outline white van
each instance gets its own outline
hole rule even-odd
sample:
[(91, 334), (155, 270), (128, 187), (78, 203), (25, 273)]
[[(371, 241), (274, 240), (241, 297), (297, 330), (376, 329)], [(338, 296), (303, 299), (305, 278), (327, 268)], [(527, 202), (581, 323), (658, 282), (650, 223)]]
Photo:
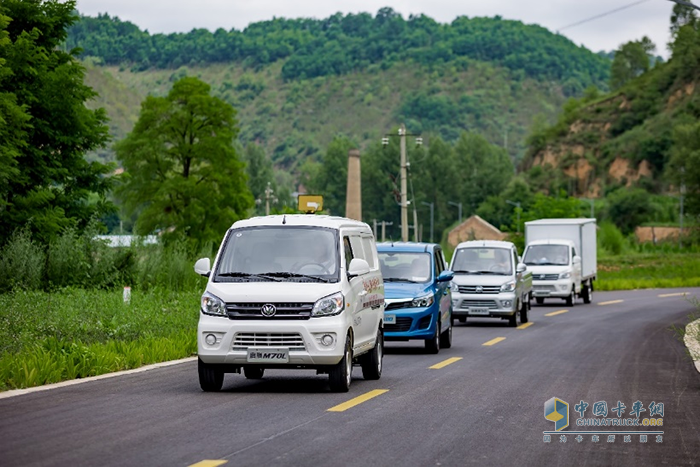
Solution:
[(315, 369), (319, 373), (328, 373), (331, 390), (344, 393), (349, 390), (353, 363), (361, 364), (364, 379), (379, 379), (382, 371), (383, 339), (384, 287), (378, 261), (375, 239), (368, 224), (345, 218), (306, 214), (257, 217), (236, 222), (227, 232), (212, 267), (209, 258), (199, 259), (194, 271), (209, 278), (201, 303), (198, 331), (198, 369), (200, 385), (204, 391), (220, 391), (225, 373), (244, 373), (247, 378), (257, 379), (262, 377), (265, 369)]

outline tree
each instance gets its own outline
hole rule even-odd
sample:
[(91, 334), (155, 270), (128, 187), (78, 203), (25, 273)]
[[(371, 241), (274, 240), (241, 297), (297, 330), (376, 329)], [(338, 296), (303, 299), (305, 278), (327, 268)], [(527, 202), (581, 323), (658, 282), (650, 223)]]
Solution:
[(148, 234), (160, 229), (166, 233), (185, 235), (197, 247), (211, 241), (219, 241), (227, 228), (235, 221), (243, 217), (253, 204), (253, 199), (247, 184), (243, 163), (239, 160), (232, 143), (238, 132), (235, 109), (223, 101), (210, 95), (210, 86), (195, 77), (185, 77), (175, 82), (167, 97), (147, 97), (142, 104), (141, 113), (133, 131), (116, 146), (116, 155), (125, 168), (126, 178), (118, 193), (129, 212), (137, 212), (136, 233)]
[[(89, 110), (84, 104), (96, 95), (84, 82), (84, 69), (76, 59), (78, 50), (62, 51), (60, 47), (67, 37), (67, 28), (78, 18), (74, 14), (76, 1), (4, 0), (0, 6), (0, 244), (6, 242), (13, 231), (28, 223), (40, 241), (47, 242), (67, 227), (84, 228), (90, 218), (112, 211), (113, 207), (104, 197), (112, 185), (112, 179), (104, 176), (112, 170), (110, 166), (97, 162), (87, 162), (83, 155), (87, 152), (102, 147), (108, 140), (105, 109)], [(96, 195), (97, 202), (88, 201)]]
[(700, 215), (700, 122), (695, 121), (689, 120), (676, 126), (673, 133), (674, 143), (672, 151), (672, 157), (669, 172), (674, 183), (678, 187), (685, 186), (687, 199), (686, 209), (688, 214)]
[(671, 36), (675, 39), (679, 30), (684, 26), (689, 24), (694, 25), (698, 21), (697, 12), (695, 9), (679, 4), (674, 4), (670, 20), (671, 24), (670, 27)]
[[(243, 158), (246, 164), (246, 170), (248, 181), (248, 186), (256, 200), (257, 204), (255, 211), (259, 216), (265, 214), (266, 190), (269, 184), (275, 195), (277, 191), (277, 185), (273, 175), (273, 166), (271, 160), (267, 156), (263, 148), (253, 143), (249, 143), (245, 148), (243, 152)], [(260, 200), (259, 204), (257, 200)]]
[(650, 54), (657, 48), (648, 37), (644, 36), (640, 41), (631, 41), (624, 44), (616, 51), (611, 68), (610, 87), (614, 90), (620, 88), (628, 81), (636, 77), (649, 70), (650, 64)]
[(358, 147), (345, 136), (336, 136), (330, 143), (323, 158), (321, 167), (320, 167), (312, 184), (314, 191), (324, 196), (324, 211), (334, 215), (344, 216), (346, 208), (348, 157), (349, 150)]

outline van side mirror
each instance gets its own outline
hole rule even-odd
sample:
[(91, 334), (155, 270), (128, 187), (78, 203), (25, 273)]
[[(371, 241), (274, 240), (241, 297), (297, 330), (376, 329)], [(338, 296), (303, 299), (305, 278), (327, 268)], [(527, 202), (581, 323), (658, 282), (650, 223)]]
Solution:
[(369, 273), (370, 270), (369, 265), (366, 260), (359, 258), (355, 258), (351, 260), (348, 270), (348, 276), (353, 277), (363, 275)]
[(526, 271), (527, 270), (527, 266), (523, 263), (518, 263), (516, 267), (516, 272), (518, 273), (522, 273)]
[(209, 277), (211, 272), (210, 258), (201, 258), (194, 264), (194, 269), (196, 273), (205, 277)]
[(439, 275), (437, 279), (437, 282), (445, 282), (453, 280), (454, 276), (454, 272), (449, 270), (443, 270)]
[(581, 257), (577, 255), (573, 257), (573, 264), (580, 264), (581, 262)]

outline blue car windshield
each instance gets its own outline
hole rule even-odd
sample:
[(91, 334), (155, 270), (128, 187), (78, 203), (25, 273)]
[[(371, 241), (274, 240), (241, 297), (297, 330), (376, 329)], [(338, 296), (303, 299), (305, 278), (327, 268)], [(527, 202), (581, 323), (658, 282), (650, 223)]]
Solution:
[(431, 254), (418, 252), (414, 253), (410, 252), (379, 252), (378, 254), (382, 274), (384, 282), (410, 282), (421, 283), (428, 282), (431, 278)]

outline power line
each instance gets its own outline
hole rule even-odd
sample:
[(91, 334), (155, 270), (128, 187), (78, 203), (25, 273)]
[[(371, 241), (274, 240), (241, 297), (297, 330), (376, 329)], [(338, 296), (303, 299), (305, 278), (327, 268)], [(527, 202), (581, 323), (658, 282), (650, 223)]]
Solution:
[(557, 32), (591, 21), (604, 17), (623, 10), (627, 9), (646, 2), (650, 0), (640, 0), (635, 2), (634, 2), (618, 8), (595, 16), (573, 23), (558, 29)]

